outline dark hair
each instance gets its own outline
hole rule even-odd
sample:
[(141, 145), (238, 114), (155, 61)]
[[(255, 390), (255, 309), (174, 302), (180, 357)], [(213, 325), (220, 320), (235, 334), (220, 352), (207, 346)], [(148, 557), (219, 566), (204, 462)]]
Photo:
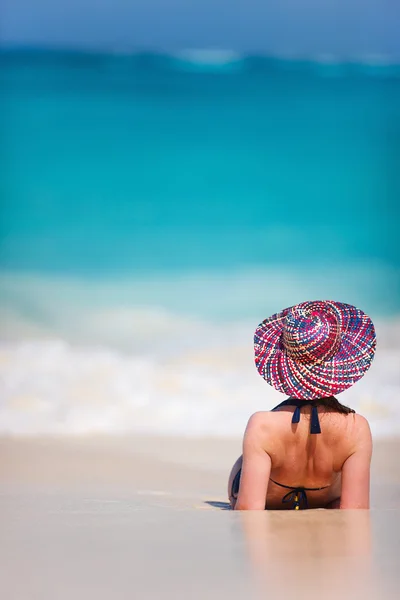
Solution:
[(315, 401), (318, 406), (322, 406), (330, 409), (334, 411), (342, 414), (346, 414), (355, 413), (354, 410), (340, 403), (333, 395), (329, 397), (322, 397)]

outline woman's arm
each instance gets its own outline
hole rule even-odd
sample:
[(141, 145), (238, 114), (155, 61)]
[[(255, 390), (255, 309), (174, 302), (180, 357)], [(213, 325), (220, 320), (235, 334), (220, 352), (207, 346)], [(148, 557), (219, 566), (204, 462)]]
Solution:
[(358, 433), (354, 451), (346, 460), (342, 468), (342, 485), (340, 505), (340, 509), (369, 509), (370, 501), (370, 467), (372, 452), (372, 439), (369, 425), (366, 419), (358, 415)]
[(243, 443), (243, 459), (241, 476), (239, 494), (235, 506), (235, 510), (265, 510), (267, 492), (271, 467), (271, 458), (263, 448), (262, 439), (265, 438), (265, 417), (260, 413), (256, 413), (249, 420), (245, 433)]

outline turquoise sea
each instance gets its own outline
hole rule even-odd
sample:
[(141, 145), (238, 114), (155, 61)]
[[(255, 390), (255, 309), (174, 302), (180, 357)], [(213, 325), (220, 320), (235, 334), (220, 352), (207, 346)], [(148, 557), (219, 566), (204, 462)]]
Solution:
[(382, 331), (380, 366), (345, 395), (372, 418), (376, 431), (385, 434), (393, 430), (395, 403), (382, 401), (399, 392), (400, 249), (398, 241), (400, 185), (400, 65), (375, 62), (342, 62), (331, 59), (293, 60), (230, 53), (142, 54), (127, 55), (19, 50), (0, 52), (0, 122), (1, 206), (0, 289), (2, 397), (0, 420), (4, 431), (22, 433), (147, 430), (231, 434), (241, 429), (247, 415), (275, 401), (274, 393), (252, 372), (252, 329), (268, 314), (305, 299), (330, 298), (356, 304), (370, 314)]

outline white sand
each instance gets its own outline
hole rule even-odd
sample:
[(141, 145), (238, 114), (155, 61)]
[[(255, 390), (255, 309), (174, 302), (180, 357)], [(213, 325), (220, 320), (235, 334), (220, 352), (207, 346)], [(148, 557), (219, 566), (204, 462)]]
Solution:
[(400, 470), (396, 464), (400, 445), (397, 441), (376, 444), (373, 468), (372, 511), (274, 511), (240, 513), (226, 510), (226, 481), (229, 469), (240, 452), (240, 441), (166, 439), (138, 437), (134, 439), (0, 440), (0, 560), (2, 597), (8, 600), (173, 599), (221, 599), (281, 597), (314, 598), (397, 598), (396, 590), (400, 585)]

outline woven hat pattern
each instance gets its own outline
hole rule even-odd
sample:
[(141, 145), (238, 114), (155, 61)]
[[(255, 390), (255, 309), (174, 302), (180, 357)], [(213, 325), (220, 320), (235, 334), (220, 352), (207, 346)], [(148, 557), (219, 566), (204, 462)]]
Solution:
[(309, 400), (337, 394), (347, 389), (362, 377), (371, 365), (376, 347), (376, 337), (372, 320), (364, 313), (352, 305), (331, 301), (309, 301), (286, 309), (266, 319), (257, 327), (254, 338), (255, 360), (257, 369), (264, 379), (276, 389), (294, 398)]

